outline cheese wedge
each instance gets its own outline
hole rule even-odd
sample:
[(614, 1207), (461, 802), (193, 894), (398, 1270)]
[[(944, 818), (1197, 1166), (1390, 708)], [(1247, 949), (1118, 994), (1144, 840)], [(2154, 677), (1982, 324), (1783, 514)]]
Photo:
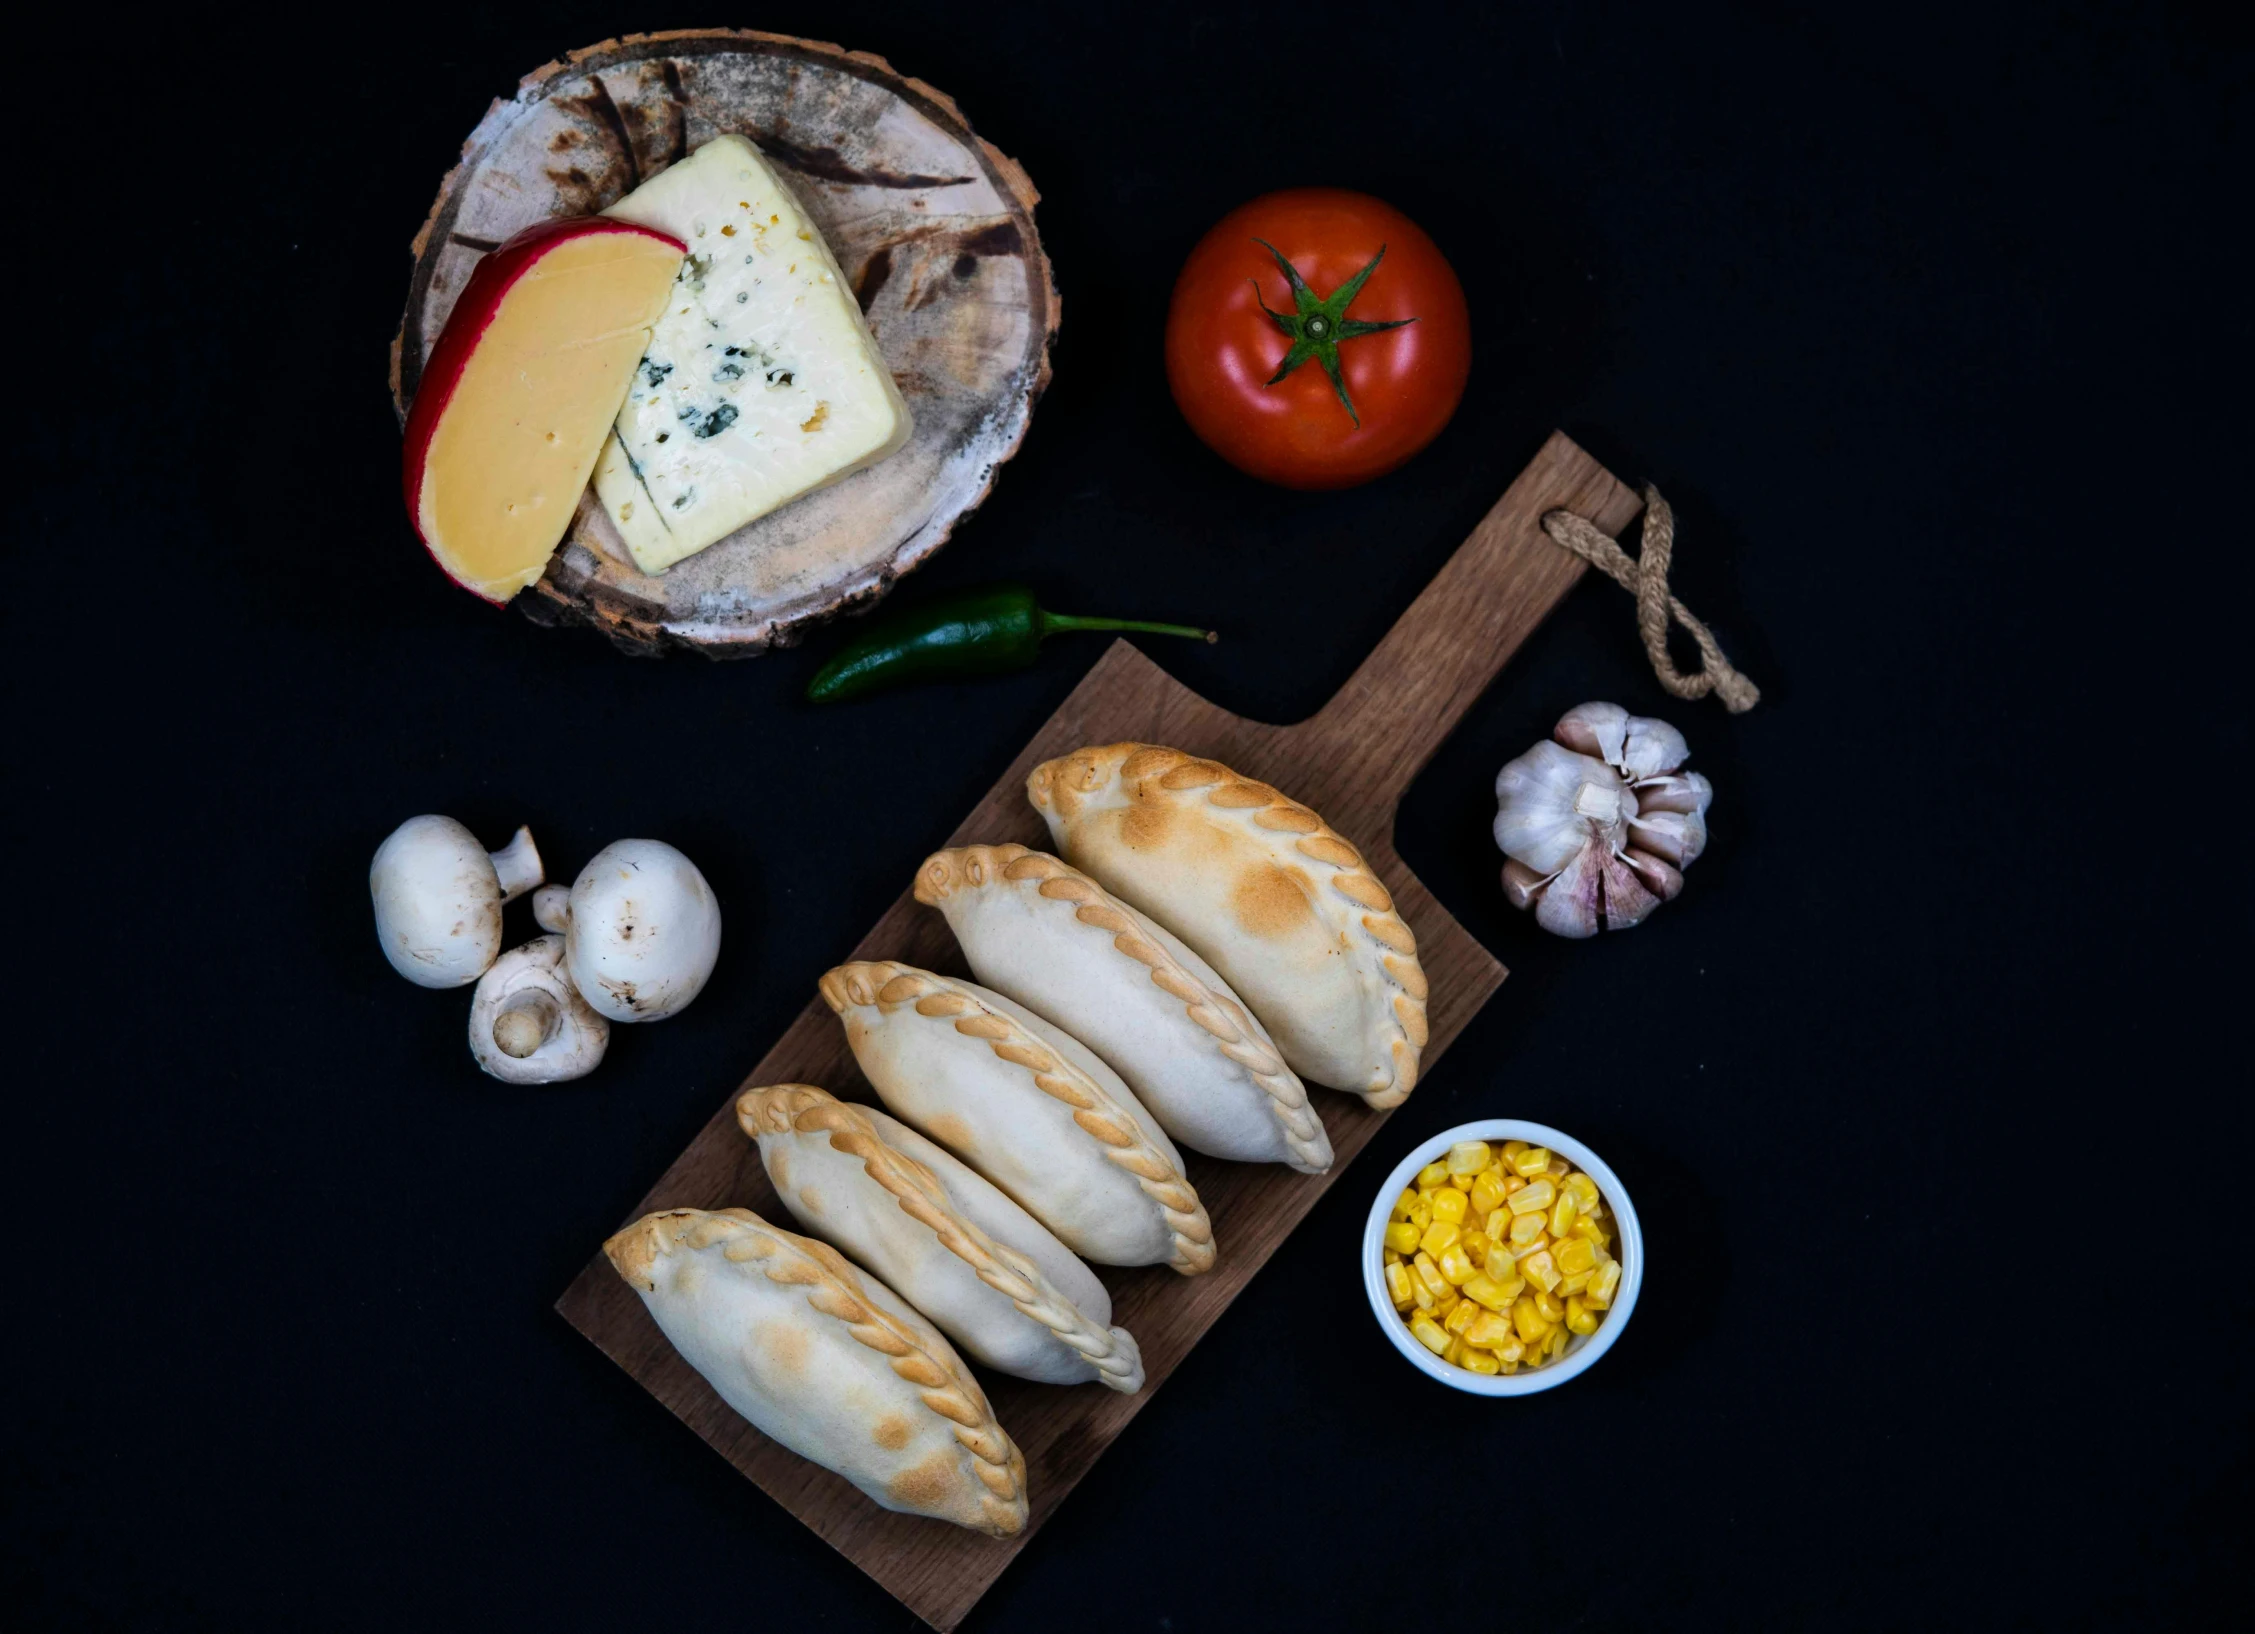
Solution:
[(778, 507), (894, 453), (910, 436), (911, 415), (826, 244), (748, 140), (729, 134), (712, 140), (611, 207), (606, 214), (681, 238), (689, 252), (595, 471), (596, 491), (639, 569), (656, 574)]
[(539, 577), (569, 523), (683, 260), (682, 243), (637, 226), (588, 218), (544, 221), (518, 234), (478, 262), (426, 362), (406, 425), (403, 474), (406, 505), (420, 539), (449, 577), (487, 600), (504, 603)]

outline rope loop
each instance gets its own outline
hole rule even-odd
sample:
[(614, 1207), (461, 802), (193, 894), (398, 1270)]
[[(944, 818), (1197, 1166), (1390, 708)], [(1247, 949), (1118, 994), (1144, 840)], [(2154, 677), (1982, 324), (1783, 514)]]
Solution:
[[(1662, 686), (1674, 696), (1692, 701), (1714, 692), (1732, 714), (1753, 708), (1762, 695), (1753, 682), (1730, 664), (1709, 629), (1669, 592), (1667, 580), (1674, 544), (1674, 514), (1655, 487), (1648, 485), (1640, 554), (1632, 559), (1615, 539), (1572, 511), (1554, 510), (1544, 514), (1541, 525), (1554, 542), (1589, 562), (1636, 596), (1638, 626), (1647, 654)], [(1675, 667), (1666, 647), (1670, 618), (1691, 635), (1701, 655), (1700, 673), (1685, 675)]]

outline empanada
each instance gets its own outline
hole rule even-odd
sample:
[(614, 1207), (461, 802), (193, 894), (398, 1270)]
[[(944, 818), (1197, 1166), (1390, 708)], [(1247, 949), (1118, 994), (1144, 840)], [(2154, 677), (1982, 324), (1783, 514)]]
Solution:
[(824, 975), (820, 993), (840, 1017), (860, 1068), (892, 1113), (949, 1149), (1030, 1212), (1076, 1253), (1102, 1264), (1167, 1264), (1186, 1276), (1211, 1269), (1215, 1253), (1210, 1222), (1169, 1138), (1113, 1071), (1083, 1045), (1000, 995), (972, 983), (889, 961), (849, 963)]
[(1309, 1174), (1326, 1171), (1334, 1155), (1320, 1119), (1267, 1033), (1212, 968), (1163, 928), (1054, 856), (1014, 844), (943, 850), (928, 858), (918, 872), (915, 896), (943, 913), (979, 980), (1067, 1032), (1109, 1064), (1171, 1136), (1195, 1151), (1242, 1162), (1282, 1162)]
[(1142, 1387), (1140, 1351), (1126, 1330), (1110, 1326), (1111, 1298), (1093, 1272), (1040, 1223), (959, 1160), (878, 1109), (843, 1103), (813, 1085), (783, 1085), (746, 1090), (736, 1102), (739, 1124), (759, 1145), (764, 1165), (786, 1207), (801, 1226), (839, 1248), (899, 1292), (976, 1361), (1012, 1375), (1055, 1385), (1097, 1380), (1128, 1394)]
[(1027, 791), (1065, 859), (1174, 933), (1218, 971), (1269, 1030), (1290, 1066), (1306, 1080), (1361, 1094), (1374, 1108), (1398, 1105), (1413, 1089), (1426, 1036), (1426, 981), (1417, 959), (1415, 937), (1355, 848), (1302, 805), (1219, 764), (1164, 747), (1126, 743), (1086, 748), (1034, 768)]
[(898, 1295), (824, 1244), (777, 1229), (749, 1211), (682, 1208), (651, 1213), (606, 1241), (604, 1251), (622, 1278), (636, 1288), (665, 1336), (728, 1404), (776, 1442), (843, 1476), (887, 1509), (938, 1518), (1000, 1537), (1017, 1534), (1028, 1521), (1024, 1457), (996, 1421), (979, 1385), (941, 1334)]

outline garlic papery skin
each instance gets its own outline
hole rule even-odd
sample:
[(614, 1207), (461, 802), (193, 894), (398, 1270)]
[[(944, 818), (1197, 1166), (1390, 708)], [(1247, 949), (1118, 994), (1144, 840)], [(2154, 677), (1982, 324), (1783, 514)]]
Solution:
[(608, 1047), (609, 1023), (589, 1006), (564, 974), (565, 938), (551, 933), (504, 954), (485, 972), (475, 992), (469, 1026), (470, 1051), (484, 1072), (507, 1083), (536, 1084), (570, 1081), (594, 1071)]
[(1603, 928), (1629, 929), (1682, 890), (1682, 871), (1704, 850), (1711, 786), (1702, 775), (1680, 770), (1690, 751), (1680, 732), (1664, 721), (1631, 715), (1618, 705), (1589, 702), (1566, 713), (1548, 740), (1505, 765), (1498, 774), (1495, 838), (1506, 856), (1502, 882), (1512, 906), (1533, 911), (1542, 928), (1567, 938), (1587, 938)]

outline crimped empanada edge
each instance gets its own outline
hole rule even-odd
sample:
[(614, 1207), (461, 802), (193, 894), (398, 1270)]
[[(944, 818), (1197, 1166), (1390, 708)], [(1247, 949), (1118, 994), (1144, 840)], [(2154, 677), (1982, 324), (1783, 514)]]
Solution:
[(1238, 1027), (1229, 1012), (1234, 1009), (1253, 1023), (1250, 1007), (1230, 991), (1216, 992), (1143, 931), (1139, 914), (1086, 874), (1056, 856), (1014, 843), (954, 848), (933, 853), (919, 869), (914, 894), (919, 902), (935, 907), (961, 882), (976, 890), (987, 881), (1039, 880), (1038, 892), (1043, 898), (1069, 905), (1076, 920), (1107, 936), (1115, 950), (1138, 966), (1149, 981), (1182, 1005), (1185, 1018), (1207, 1035), (1216, 1049), (1259, 1088), (1291, 1154), (1290, 1167), (1308, 1174), (1327, 1172), (1334, 1158), (1327, 1134), (1304, 1088), (1275, 1049)]
[[(808, 1307), (840, 1324), (859, 1343), (886, 1356), (893, 1371), (916, 1388), (926, 1408), (950, 1422), (954, 1439), (972, 1456), (972, 1468), (984, 1489), (979, 1502), (987, 1523), (974, 1528), (1000, 1538), (1022, 1532), (1028, 1517), (1026, 1470), (1023, 1454), (994, 1416), (982, 1390), (951, 1351), (937, 1353), (861, 1290), (859, 1272), (828, 1245), (778, 1229), (744, 1207), (713, 1211), (686, 1207), (653, 1211), (615, 1234), (602, 1247), (619, 1276), (642, 1292), (655, 1291), (649, 1269), (656, 1256), (683, 1246), (696, 1251), (726, 1240), (722, 1256), (739, 1267), (757, 1259), (761, 1274), (773, 1283), (808, 1286)], [(686, 1222), (670, 1235), (662, 1222)]]
[(860, 1160), (867, 1176), (895, 1199), (902, 1210), (932, 1230), (942, 1245), (1020, 1312), (1087, 1360), (1105, 1386), (1132, 1395), (1145, 1382), (1139, 1349), (1127, 1330), (1097, 1325), (1026, 1256), (997, 1242), (947, 1202), (944, 1188), (926, 1166), (889, 1144), (862, 1107), (840, 1101), (818, 1087), (799, 1083), (746, 1089), (735, 1103), (739, 1125), (754, 1141), (764, 1132), (824, 1133), (834, 1148)]
[(1312, 810), (1265, 783), (1242, 776), (1221, 763), (1161, 745), (1125, 742), (1103, 746), (1088, 746), (1036, 766), (1027, 778), (1027, 797), (1037, 810), (1048, 810), (1062, 768), (1075, 761), (1085, 761), (1089, 774), (1078, 780), (1078, 793), (1092, 793), (1106, 781), (1127, 777), (1153, 777), (1171, 796), (1205, 791), (1205, 803), (1249, 821), (1273, 837), (1291, 835), (1300, 856), (1331, 869), (1330, 887), (1361, 911), (1357, 920), (1374, 952), (1376, 965), (1394, 991), (1388, 1008), (1395, 1021), (1389, 1051), (1393, 1069), (1391, 1080), (1377, 1089), (1355, 1090), (1374, 1109), (1397, 1107), (1416, 1087), (1422, 1051), (1429, 1036), (1427, 1013), (1428, 984), (1418, 959), (1414, 933), (1395, 909), (1391, 895), (1355, 847)]
[(1188, 1277), (1211, 1270), (1216, 1254), (1210, 1218), (1184, 1172), (1147, 1138), (1137, 1120), (1075, 1065), (1009, 1017), (989, 1009), (957, 981), (899, 961), (855, 961), (826, 972), (818, 985), (824, 1000), (841, 1016), (849, 1005), (911, 1006), (921, 1018), (949, 1021), (958, 1033), (985, 1041), (997, 1057), (1025, 1071), (1042, 1092), (1072, 1108), (1075, 1124), (1104, 1147), (1106, 1159), (1130, 1174), (1162, 1214), (1171, 1234), (1172, 1252), (1168, 1265)]

